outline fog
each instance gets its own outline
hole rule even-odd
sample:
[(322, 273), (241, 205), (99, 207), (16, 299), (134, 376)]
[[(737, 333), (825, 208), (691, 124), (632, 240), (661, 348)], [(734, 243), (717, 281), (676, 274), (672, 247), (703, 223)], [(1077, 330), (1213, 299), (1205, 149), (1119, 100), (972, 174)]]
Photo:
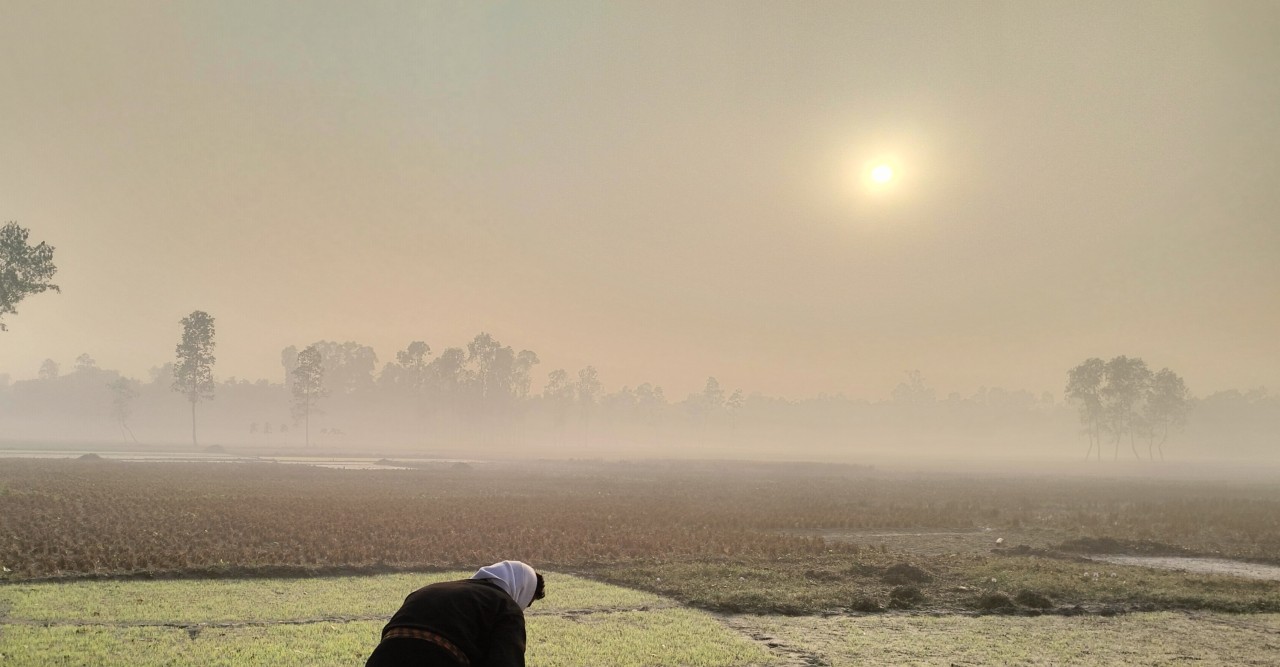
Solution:
[[(54, 248), (56, 292), (21, 298), (0, 332), (0, 446), (58, 443), (192, 446), (191, 394), (172, 390), (183, 317), (205, 311), (215, 322), (211, 395), (195, 401), (197, 445), (474, 456), (684, 456), (853, 460), (876, 456), (1012, 458), (1155, 460), (1184, 460), (1277, 460), (1280, 312), (1280, 125), (1280, 12), (1273, 3), (458, 3), (123, 5), (4, 2), (0, 16), (0, 222), (14, 221)], [(1118, 374), (1069, 396), (1068, 373), (1090, 360), (1143, 359), (1130, 401)], [(318, 391), (298, 417), (297, 355), (314, 343), (322, 359)], [(1167, 367), (1185, 384), (1177, 406), (1161, 403), (1150, 383)]]

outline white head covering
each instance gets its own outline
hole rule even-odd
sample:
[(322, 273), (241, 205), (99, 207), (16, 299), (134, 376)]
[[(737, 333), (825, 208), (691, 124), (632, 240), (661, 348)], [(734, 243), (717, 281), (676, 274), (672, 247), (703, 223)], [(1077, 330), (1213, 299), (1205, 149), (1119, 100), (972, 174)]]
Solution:
[(537, 586), (537, 576), (535, 571), (531, 566), (519, 561), (505, 560), (479, 569), (471, 578), (476, 579), (491, 579), (514, 599), (521, 609), (528, 608), (533, 601)]

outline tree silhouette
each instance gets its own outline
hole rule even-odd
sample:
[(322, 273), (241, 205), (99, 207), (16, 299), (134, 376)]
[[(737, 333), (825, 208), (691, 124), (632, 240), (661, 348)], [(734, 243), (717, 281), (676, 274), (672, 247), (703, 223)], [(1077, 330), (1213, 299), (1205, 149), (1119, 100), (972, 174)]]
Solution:
[(297, 364), (293, 371), (292, 394), (293, 398), (292, 413), (295, 423), (300, 420), (304, 422), (305, 433), (304, 440), (305, 446), (309, 447), (309, 418), (312, 412), (316, 412), (318, 401), (328, 393), (324, 385), (325, 369), (322, 356), (316, 345), (312, 345), (301, 351), (297, 356)]
[(566, 423), (569, 409), (576, 395), (576, 385), (570, 381), (570, 375), (563, 369), (557, 369), (548, 373), (548, 381), (543, 391), (543, 399), (551, 405), (554, 423), (557, 427), (562, 427)]
[(58, 363), (51, 359), (46, 359), (41, 365), (38, 374), (39, 380), (54, 380), (58, 378), (60, 374), (60, 367)]
[(108, 385), (112, 395), (111, 412), (121, 428), (132, 439), (134, 443), (138, 442), (128, 423), (132, 413), (132, 401), (140, 395), (135, 382), (124, 377), (119, 377)]
[(54, 248), (42, 242), (32, 247), (27, 241), (29, 232), (15, 222), (9, 222), (0, 229), (0, 332), (8, 329), (2, 319), (4, 315), (17, 313), (16, 307), (24, 298), (50, 290), (60, 293), (60, 288), (50, 282), (57, 269), (52, 260)]
[(211, 370), (215, 362), (214, 351), (214, 319), (204, 311), (197, 310), (181, 320), (183, 327), (183, 338), (176, 348), (177, 359), (173, 369), (174, 378), (172, 389), (185, 395), (191, 406), (193, 446), (198, 446), (196, 412), (196, 405), (205, 400), (213, 400), (215, 384)]
[(588, 365), (579, 371), (576, 393), (582, 411), (584, 424), (589, 425), (597, 404), (598, 398), (603, 386), (599, 378), (598, 372), (592, 365)]
[(1164, 368), (1155, 374), (1151, 381), (1143, 409), (1143, 421), (1149, 445), (1149, 457), (1154, 459), (1153, 447), (1159, 451), (1161, 460), (1164, 460), (1163, 445), (1167, 440), (1171, 431), (1184, 425), (1186, 416), (1190, 409), (1190, 394), (1183, 379), (1168, 368)]
[(1099, 392), (1102, 402), (1103, 412), (1107, 429), (1112, 435), (1115, 449), (1113, 460), (1118, 460), (1118, 451), (1120, 442), (1124, 434), (1128, 434), (1134, 458), (1140, 459), (1135, 442), (1135, 431), (1139, 424), (1141, 403), (1146, 396), (1150, 385), (1152, 374), (1142, 359), (1119, 356), (1107, 361), (1104, 367), (1105, 384)]
[(1098, 461), (1102, 459), (1101, 444), (1101, 432), (1104, 415), (1102, 405), (1101, 391), (1105, 375), (1105, 362), (1098, 358), (1090, 358), (1069, 371), (1065, 395), (1066, 399), (1077, 404), (1081, 421), (1090, 440), (1090, 447), (1085, 457), (1088, 461), (1096, 446)]

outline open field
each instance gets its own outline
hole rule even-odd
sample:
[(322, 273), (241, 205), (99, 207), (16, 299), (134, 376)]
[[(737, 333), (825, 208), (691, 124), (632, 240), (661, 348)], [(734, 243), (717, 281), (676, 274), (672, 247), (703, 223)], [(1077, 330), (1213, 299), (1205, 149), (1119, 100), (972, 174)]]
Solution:
[[(1198, 664), (1271, 665), (1280, 653), (1280, 614), (1240, 616), (1211, 613), (1142, 613), (1113, 617), (1057, 617), (887, 615), (816, 617), (721, 615), (681, 607), (669, 599), (562, 574), (548, 573), (549, 595), (528, 611), (529, 664), (534, 667), (573, 667), (586, 665), (726, 667), (824, 665), (936, 665), (1017, 664), (1154, 665), (1194, 661)], [(359, 665), (375, 643), (383, 623), (409, 591), (430, 582), (466, 576), (465, 572), (309, 579), (127, 581), (15, 584), (0, 586), (0, 662), (17, 667), (56, 665), (148, 666), (153, 665)]]
[[(40, 583), (0, 586), (0, 660), (13, 665), (81, 664), (109, 665), (274, 665), (359, 664), (374, 647), (382, 626), (409, 592), (430, 582), (469, 577), (469, 571), (318, 579), (273, 579), (206, 581)], [(551, 594), (529, 611), (530, 664), (553, 666), (588, 665), (763, 665), (779, 662), (762, 645), (730, 629), (707, 612), (685, 609), (651, 594), (610, 586), (576, 577), (551, 573), (547, 578)]]
[(419, 463), (402, 470), (344, 470), (273, 464), (136, 463), (102, 460), (11, 460), (0, 471), (0, 649), (11, 664), (354, 664), (360, 660), (405, 594), (431, 580), (452, 578), (499, 558), (521, 558), (554, 575), (552, 593), (531, 612), (529, 662), (534, 665), (1155, 664), (1192, 659), (1202, 664), (1275, 663), (1280, 590), (1275, 580), (1159, 569), (1101, 560), (1118, 554), (1171, 559), (1202, 555), (1250, 563), (1262, 572), (1280, 550), (1280, 484), (1094, 477), (981, 478), (895, 473), (854, 466), (696, 462)]
[(1280, 611), (1280, 594), (1273, 582), (1210, 574), (1190, 574), (1088, 560), (1083, 552), (1273, 560), (1280, 551), (1280, 484), (1106, 478), (973, 478), (893, 474), (855, 466), (702, 462), (432, 464), (405, 470), (336, 470), (273, 464), (149, 464), (106, 461), (12, 460), (0, 471), (0, 575), (10, 580), (96, 576), (288, 576), (467, 568), (505, 556), (667, 595), (715, 611), (805, 613), (900, 608), (963, 611), (990, 610), (993, 596), (1044, 595), (1050, 605), (1027, 609)]

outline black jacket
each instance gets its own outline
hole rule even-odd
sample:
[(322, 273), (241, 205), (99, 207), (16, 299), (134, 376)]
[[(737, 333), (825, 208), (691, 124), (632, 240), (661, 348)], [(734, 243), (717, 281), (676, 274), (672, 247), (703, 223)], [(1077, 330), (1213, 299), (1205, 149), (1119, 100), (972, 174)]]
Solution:
[[(444, 637), (466, 655), (472, 667), (523, 667), (526, 637), (523, 612), (513, 598), (490, 580), (463, 580), (432, 584), (411, 593), (383, 630), (384, 634), (392, 628), (412, 628), (426, 630)], [(424, 658), (437, 657), (431, 664), (454, 665), (460, 663), (432, 644), (421, 639), (389, 638), (383, 640), (367, 663), (367, 667), (392, 667), (409, 664), (424, 665)]]

